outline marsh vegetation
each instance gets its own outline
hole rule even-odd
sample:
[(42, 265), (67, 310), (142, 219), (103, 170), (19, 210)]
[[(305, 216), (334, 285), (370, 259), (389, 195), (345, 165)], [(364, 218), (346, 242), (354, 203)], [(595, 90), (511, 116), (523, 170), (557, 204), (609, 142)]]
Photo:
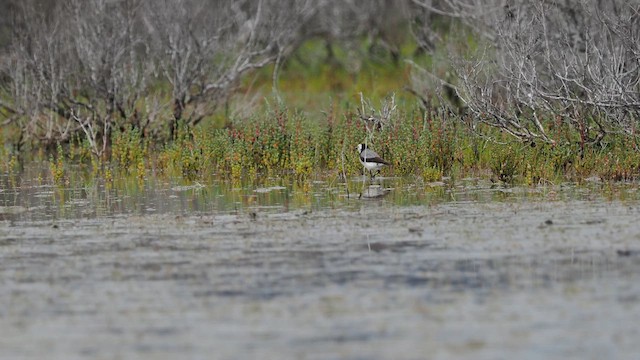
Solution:
[(3, 143), (1, 165), (6, 173), (15, 174), (29, 162), (46, 162), (51, 170), (44, 181), (62, 185), (77, 168), (88, 180), (128, 176), (140, 179), (151, 176), (179, 177), (190, 183), (214, 175), (233, 180), (278, 175), (307, 180), (319, 176), (354, 176), (361, 171), (354, 148), (367, 140), (393, 165), (385, 175), (421, 177), (426, 182), (479, 175), (490, 180), (534, 185), (594, 178), (616, 181), (634, 180), (638, 175), (638, 122), (640, 74), (638, 8), (633, 2), (533, 1), (505, 5), (500, 1), (306, 1), (168, 1), (160, 3), (142, 0), (34, 1), (3, 1), (0, 46), (0, 110)]

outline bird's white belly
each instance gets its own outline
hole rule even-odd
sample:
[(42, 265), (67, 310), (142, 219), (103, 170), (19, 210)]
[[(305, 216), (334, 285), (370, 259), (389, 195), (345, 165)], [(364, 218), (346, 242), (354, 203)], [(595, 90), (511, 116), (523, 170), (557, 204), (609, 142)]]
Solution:
[(366, 169), (370, 171), (377, 170), (379, 170), (385, 165), (381, 163), (369, 162), (365, 162), (361, 161), (361, 162)]

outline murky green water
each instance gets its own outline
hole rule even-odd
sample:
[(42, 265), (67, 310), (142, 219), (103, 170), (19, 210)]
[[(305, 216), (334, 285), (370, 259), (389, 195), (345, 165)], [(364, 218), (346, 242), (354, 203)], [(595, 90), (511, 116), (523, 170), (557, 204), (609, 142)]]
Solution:
[(640, 351), (640, 208), (636, 185), (601, 185), (524, 188), (495, 187), (474, 179), (445, 184), (423, 184), (410, 179), (382, 179), (379, 187), (363, 188), (359, 180), (346, 184), (326, 178), (305, 184), (268, 178), (255, 185), (218, 182), (192, 185), (158, 181), (109, 189), (99, 184), (59, 188), (22, 180), (16, 189), (4, 182), (0, 194), (0, 354), (1, 359), (166, 359), (462, 359), (635, 359)]

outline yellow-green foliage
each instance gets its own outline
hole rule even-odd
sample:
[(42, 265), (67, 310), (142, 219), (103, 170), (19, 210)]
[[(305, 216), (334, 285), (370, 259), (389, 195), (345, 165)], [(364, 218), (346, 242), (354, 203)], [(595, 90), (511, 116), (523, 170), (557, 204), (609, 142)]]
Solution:
[(496, 148), (492, 159), (491, 168), (493, 174), (498, 180), (509, 183), (513, 182), (515, 176), (521, 171), (519, 168), (522, 162), (520, 154), (514, 146), (508, 145), (510, 146), (505, 146)]
[(279, 109), (275, 111), (269, 111), (264, 118), (254, 118), (236, 122), (231, 129), (212, 131), (211, 141), (213, 145), (206, 152), (210, 158), (216, 159), (213, 165), (218, 172), (230, 174), (234, 179), (247, 174), (268, 174), (291, 173), (303, 178), (309, 176), (315, 166), (322, 164), (322, 155), (327, 152), (323, 147), (326, 143), (323, 138), (326, 132), (326, 126), (311, 123), (306, 118), (299, 114), (293, 114), (286, 110)]
[(112, 136), (112, 147), (111, 160), (115, 170), (125, 175), (135, 174), (141, 182), (145, 178), (147, 167), (144, 165), (149, 157), (148, 148), (148, 143), (142, 137), (139, 130), (135, 128), (131, 128), (126, 131), (116, 131)]
[(425, 168), (424, 168), (421, 175), (424, 181), (427, 182), (431, 182), (438, 181), (442, 179), (443, 173), (440, 169), (432, 167), (427, 167)]
[(64, 160), (64, 153), (61, 145), (59, 143), (57, 146), (57, 155), (55, 159), (52, 155), (49, 161), (50, 172), (54, 183), (61, 186), (64, 182), (65, 171)]
[(78, 163), (82, 164), (88, 162), (93, 157), (89, 143), (86, 139), (78, 134), (77, 133), (73, 140), (69, 142), (68, 147), (67, 155), (67, 159), (69, 162)]
[(182, 124), (179, 128), (174, 141), (165, 147), (158, 156), (157, 161), (158, 170), (163, 174), (170, 176), (180, 176), (189, 181), (193, 181), (204, 172), (203, 142), (208, 140), (207, 139), (200, 128), (192, 129)]
[[(0, 166), (3, 171), (8, 177), (11, 182), (16, 182), (16, 176), (19, 172), (20, 165), (19, 162), (18, 155), (8, 150), (7, 145), (0, 147)], [(8, 141), (5, 137), (5, 132), (0, 129), (0, 140), (4, 144)]]
[(601, 150), (596, 153), (591, 151), (590, 156), (596, 164), (595, 174), (604, 180), (611, 181), (628, 181), (637, 179), (640, 175), (640, 152), (636, 149), (636, 145), (632, 138), (624, 138), (614, 144), (610, 144), (610, 148), (606, 150)]
[(382, 135), (378, 147), (382, 156), (394, 164), (393, 170), (395, 175), (403, 176), (413, 174), (422, 176), (428, 181), (438, 180), (444, 175), (449, 175), (453, 169), (457, 159), (462, 164), (464, 155), (458, 148), (458, 144), (461, 139), (455, 120), (446, 120), (434, 113), (423, 114), (416, 111), (405, 113), (400, 113), (398, 117)]

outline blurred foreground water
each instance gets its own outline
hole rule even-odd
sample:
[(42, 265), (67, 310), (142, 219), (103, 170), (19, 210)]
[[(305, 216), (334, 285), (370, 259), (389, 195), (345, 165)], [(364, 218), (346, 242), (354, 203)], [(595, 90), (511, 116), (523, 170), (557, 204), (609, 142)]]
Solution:
[(249, 359), (635, 359), (640, 352), (640, 206), (636, 185), (598, 184), (523, 188), (498, 186), (472, 179), (451, 183), (422, 184), (410, 179), (383, 179), (371, 189), (357, 178), (346, 185), (334, 179), (302, 183), (272, 179), (256, 185), (213, 182), (205, 184), (151, 183), (109, 189), (102, 185), (56, 187), (23, 181), (16, 187), (4, 181), (0, 197), (0, 353), (1, 359)]

